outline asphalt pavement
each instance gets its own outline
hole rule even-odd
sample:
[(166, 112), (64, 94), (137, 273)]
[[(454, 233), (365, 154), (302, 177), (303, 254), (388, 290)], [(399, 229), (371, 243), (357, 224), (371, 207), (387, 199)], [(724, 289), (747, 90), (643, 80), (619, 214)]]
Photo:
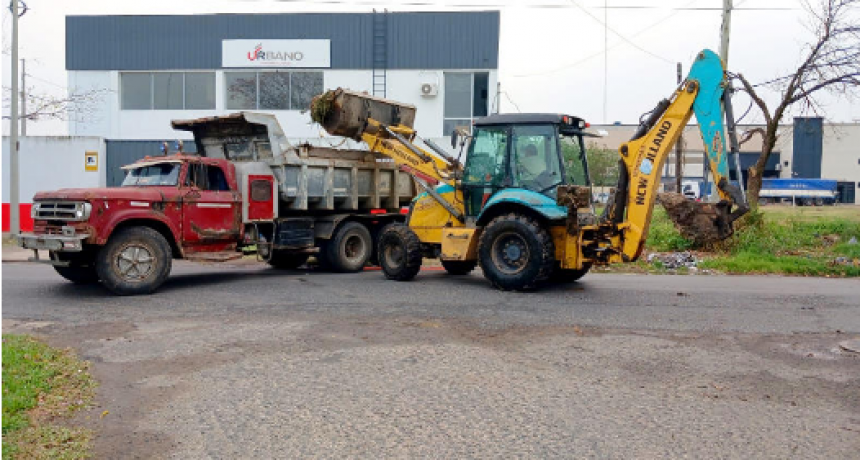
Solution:
[(91, 362), (101, 385), (96, 406), (77, 420), (97, 430), (96, 453), (99, 458), (498, 457), (569, 458), (857, 458), (860, 445), (860, 357), (837, 344), (860, 336), (860, 280), (770, 277), (589, 274), (582, 281), (527, 294), (494, 291), (478, 273), (453, 278), (438, 270), (426, 270), (410, 283), (387, 282), (378, 271), (341, 275), (299, 270), (282, 272), (253, 265), (197, 265), (179, 262), (167, 283), (154, 296), (114, 298), (98, 286), (78, 287), (62, 280), (50, 267), (24, 263), (3, 263), (3, 330), (33, 333), (58, 346), (72, 346)]

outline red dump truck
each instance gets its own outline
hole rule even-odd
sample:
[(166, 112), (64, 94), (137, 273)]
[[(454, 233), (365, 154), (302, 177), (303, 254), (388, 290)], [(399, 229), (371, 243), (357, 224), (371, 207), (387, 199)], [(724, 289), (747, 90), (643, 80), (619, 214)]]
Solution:
[[(123, 168), (128, 172), (121, 187), (70, 189), (36, 193), (32, 210), (34, 232), (18, 235), (19, 246), (35, 250), (32, 260), (50, 263), (62, 277), (75, 283), (100, 283), (115, 294), (126, 295), (152, 293), (169, 275), (173, 259), (228, 261), (255, 251), (259, 259), (279, 268), (296, 269), (314, 255), (322, 267), (339, 272), (360, 271), (375, 253), (375, 238), (384, 225), (405, 220), (403, 212), (417, 192), (413, 180), (391, 161), (369, 151), (342, 150), (289, 143), (274, 115), (244, 112), (227, 116), (172, 122), (173, 128), (193, 132), (198, 155), (180, 153), (147, 157)], [(49, 258), (40, 260), (38, 250), (48, 251)]]

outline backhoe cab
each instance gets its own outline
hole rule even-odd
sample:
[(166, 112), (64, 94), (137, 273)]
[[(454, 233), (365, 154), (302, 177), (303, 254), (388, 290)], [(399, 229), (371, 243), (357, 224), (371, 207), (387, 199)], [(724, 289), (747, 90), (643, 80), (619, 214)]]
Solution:
[[(725, 81), (721, 60), (712, 51), (701, 51), (688, 77), (669, 98), (659, 103), (631, 140), (619, 148), (619, 181), (602, 216), (594, 215), (585, 145), (587, 123), (578, 117), (554, 114), (505, 114), (488, 116), (474, 121), (465, 167), (430, 141), (423, 142), (434, 154), (420, 147), (413, 126), (415, 107), (341, 89), (318, 95), (311, 104), (311, 115), (328, 133), (365, 141), (371, 150), (390, 157), (425, 190), (411, 204), (407, 224), (393, 224), (382, 231), (378, 245), (378, 259), (387, 278), (404, 281), (416, 277), (424, 258), (438, 258), (450, 275), (467, 274), (479, 264), (486, 278), (500, 290), (527, 290), (548, 280), (573, 281), (583, 276), (592, 266), (635, 261), (643, 251), (658, 190), (662, 166), (681, 131), (695, 112), (721, 199), (717, 205), (699, 204), (666, 196), (662, 201), (685, 234), (705, 235), (706, 239), (722, 239), (731, 234), (732, 222), (747, 210), (742, 194), (728, 180), (722, 105)], [(564, 158), (562, 142), (573, 142), (574, 158)]]
[[(554, 218), (557, 212), (567, 212), (563, 209), (539, 209), (543, 207), (558, 208), (556, 201), (556, 190), (559, 186), (574, 182), (578, 185), (590, 185), (586, 156), (581, 154), (585, 149), (583, 137), (593, 135), (584, 131), (587, 126), (584, 120), (573, 116), (553, 114), (498, 114), (475, 120), (473, 134), (469, 143), (461, 184), (465, 201), (465, 215), (470, 223), (486, 220), (485, 210), (501, 203), (518, 203), (530, 208), (537, 206), (537, 212), (549, 218)], [(580, 153), (573, 161), (577, 162), (575, 167), (566, 172), (562, 141), (574, 143), (576, 151)], [(578, 172), (574, 178), (573, 170)], [(504, 191), (504, 196), (497, 194)]]

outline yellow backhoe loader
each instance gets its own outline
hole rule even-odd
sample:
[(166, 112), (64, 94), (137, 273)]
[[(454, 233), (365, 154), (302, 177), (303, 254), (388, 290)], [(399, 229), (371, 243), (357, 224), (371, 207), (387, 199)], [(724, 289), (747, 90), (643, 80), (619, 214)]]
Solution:
[[(468, 146), (464, 165), (429, 140), (424, 142), (430, 151), (418, 147), (419, 138), (412, 127), (416, 110), (411, 106), (341, 89), (330, 91), (316, 97), (311, 105), (312, 117), (330, 134), (365, 141), (371, 150), (388, 156), (425, 189), (411, 204), (407, 224), (394, 224), (384, 229), (378, 240), (378, 258), (387, 279), (405, 281), (415, 278), (424, 258), (438, 258), (451, 275), (464, 275), (480, 265), (485, 277), (500, 290), (529, 290), (548, 280), (571, 281), (581, 278), (592, 266), (635, 261), (642, 254), (658, 191), (662, 166), (689, 118), (695, 114), (708, 150), (708, 158), (721, 201), (715, 205), (668, 197), (663, 201), (685, 234), (704, 240), (719, 240), (732, 234), (732, 222), (748, 210), (742, 193), (729, 181), (723, 118), (725, 74), (720, 58), (710, 50), (700, 52), (688, 76), (669, 99), (661, 101), (641, 125), (632, 139), (619, 147), (619, 181), (602, 215), (594, 214), (584, 138), (590, 135), (585, 121), (575, 116), (555, 114), (497, 114), (475, 120), (469, 136), (452, 136), (452, 145)], [(572, 142), (578, 151), (577, 162), (565, 164), (561, 142)]]

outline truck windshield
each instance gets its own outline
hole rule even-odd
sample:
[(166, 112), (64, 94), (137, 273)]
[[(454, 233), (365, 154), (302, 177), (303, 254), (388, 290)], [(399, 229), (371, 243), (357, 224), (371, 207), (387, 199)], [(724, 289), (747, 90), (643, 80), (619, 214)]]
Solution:
[(121, 186), (174, 186), (178, 184), (178, 180), (180, 169), (180, 164), (176, 163), (164, 163), (160, 164), (146, 166), (129, 170)]

